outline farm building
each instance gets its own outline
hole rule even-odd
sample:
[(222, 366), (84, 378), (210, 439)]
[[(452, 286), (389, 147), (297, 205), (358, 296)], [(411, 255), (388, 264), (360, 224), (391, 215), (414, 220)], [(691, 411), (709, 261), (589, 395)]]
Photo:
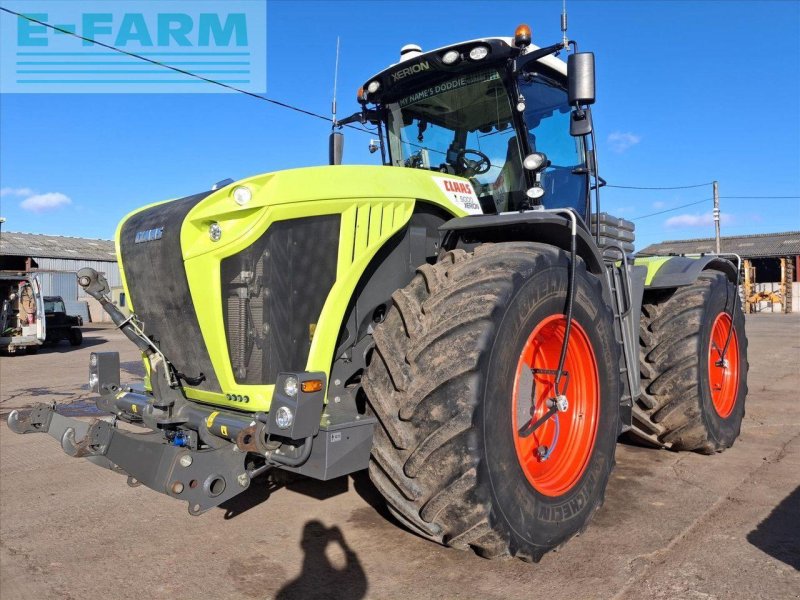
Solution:
[[(800, 312), (800, 301), (792, 301), (800, 292), (800, 284), (797, 279), (800, 268), (800, 230), (780, 233), (734, 236), (721, 238), (721, 252), (741, 255), (743, 264), (742, 281), (745, 312)], [(703, 238), (701, 239), (673, 240), (651, 245), (641, 250), (640, 254), (655, 254), (659, 255), (682, 254), (713, 253), (715, 249), (715, 238)]]
[(109, 320), (98, 302), (84, 293), (77, 283), (76, 271), (88, 266), (105, 275), (112, 289), (120, 288), (122, 284), (113, 241), (4, 231), (0, 236), (0, 270), (22, 271), (38, 273), (44, 296), (61, 296), (65, 301), (68, 313), (81, 315), (85, 322)]

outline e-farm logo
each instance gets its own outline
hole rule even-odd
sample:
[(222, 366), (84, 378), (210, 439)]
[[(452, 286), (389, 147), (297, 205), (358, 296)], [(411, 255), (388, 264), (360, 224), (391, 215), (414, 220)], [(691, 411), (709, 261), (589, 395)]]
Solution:
[[(0, 0), (2, 7), (22, 15), (0, 12), (0, 92), (23, 93), (214, 93), (229, 92), (225, 88), (162, 66), (166, 65), (254, 93), (266, 92), (266, 0), (145, 0), (141, 1), (123, 0)], [(130, 54), (125, 54), (98, 44), (111, 46)], [(132, 55), (143, 56), (151, 63)]]

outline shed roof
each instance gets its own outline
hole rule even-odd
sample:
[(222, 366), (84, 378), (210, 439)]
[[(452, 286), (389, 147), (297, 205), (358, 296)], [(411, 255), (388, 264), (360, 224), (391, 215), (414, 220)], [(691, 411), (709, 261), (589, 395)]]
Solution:
[(116, 261), (116, 256), (114, 242), (110, 240), (94, 239), (28, 233), (10, 232), (1, 232), (0, 237), (0, 255), (33, 257), (64, 258), (78, 260), (83, 259), (87, 260)]
[[(726, 253), (734, 253), (746, 258), (784, 257), (800, 255), (800, 231), (791, 231), (787, 232), (721, 237), (721, 252)], [(650, 245), (639, 252), (641, 254), (656, 254), (660, 255), (677, 254), (712, 253), (715, 249), (715, 243), (714, 238), (699, 238), (684, 240), (672, 240)]]

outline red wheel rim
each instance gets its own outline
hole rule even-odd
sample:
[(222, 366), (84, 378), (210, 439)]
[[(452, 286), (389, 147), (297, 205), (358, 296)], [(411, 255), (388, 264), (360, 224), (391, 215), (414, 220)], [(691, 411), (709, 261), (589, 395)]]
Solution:
[(738, 393), (739, 373), (739, 351), (737, 335), (735, 329), (730, 336), (730, 342), (723, 361), (722, 355), (732, 324), (731, 317), (726, 313), (720, 313), (716, 318), (712, 327), (708, 355), (708, 374), (711, 397), (714, 408), (720, 417), (725, 418), (731, 414), (735, 405)]
[[(521, 437), (518, 430), (531, 420), (537, 420), (547, 412), (547, 401), (555, 396), (555, 375), (533, 371), (557, 371), (567, 321), (563, 315), (554, 315), (542, 320), (530, 335), (519, 357), (514, 384), (512, 415), (514, 443), (518, 460), (529, 483), (541, 494), (553, 497), (562, 495), (571, 490), (580, 479), (588, 466), (597, 435), (600, 401), (599, 382), (597, 362), (590, 340), (581, 326), (573, 320), (561, 384), (562, 393), (566, 382), (567, 409), (550, 418), (528, 437)], [(544, 451), (550, 451), (544, 458), (540, 453)]]

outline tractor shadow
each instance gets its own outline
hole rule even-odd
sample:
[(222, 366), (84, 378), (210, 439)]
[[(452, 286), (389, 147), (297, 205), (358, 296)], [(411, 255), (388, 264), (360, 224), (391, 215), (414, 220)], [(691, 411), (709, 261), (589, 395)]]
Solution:
[(794, 491), (781, 501), (761, 523), (747, 535), (748, 542), (774, 558), (800, 571), (800, 518), (800, 485)]
[(305, 524), (300, 545), (304, 553), (301, 573), (294, 579), (286, 583), (274, 596), (274, 600), (304, 600), (316, 598), (343, 600), (360, 600), (366, 597), (368, 586), (366, 573), (357, 554), (348, 544), (340, 528), (335, 526), (328, 528), (319, 520), (311, 520)]
[(347, 476), (341, 477), (327, 481), (319, 481), (285, 471), (276, 469), (271, 472), (254, 479), (247, 490), (218, 506), (225, 511), (224, 520), (230, 520), (268, 500), (272, 494), (283, 488), (319, 500), (323, 500), (349, 492), (349, 480)]

